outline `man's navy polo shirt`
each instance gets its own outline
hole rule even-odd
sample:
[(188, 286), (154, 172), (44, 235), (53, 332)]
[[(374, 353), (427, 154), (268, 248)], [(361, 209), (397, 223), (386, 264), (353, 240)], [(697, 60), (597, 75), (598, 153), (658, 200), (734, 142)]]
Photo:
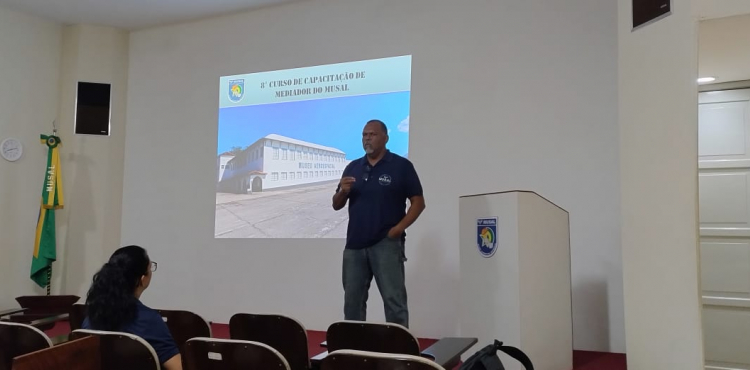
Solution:
[[(374, 167), (370, 165), (366, 156), (351, 162), (344, 170), (342, 177), (354, 177), (355, 181), (348, 196), (348, 208), (349, 218), (346, 248), (351, 249), (361, 249), (370, 247), (387, 237), (389, 230), (400, 222), (406, 216), (406, 200), (414, 196), (423, 196), (423, 190), (418, 176), (412, 163), (407, 159), (391, 152), (387, 151), (383, 158)], [(401, 240), (406, 239), (404, 233)], [(337, 187), (337, 193), (341, 187)]]
[[(161, 364), (163, 364), (174, 356), (179, 354), (179, 349), (173, 339), (169, 330), (160, 314), (156, 311), (142, 304), (140, 300), (136, 300), (137, 313), (134, 321), (124, 326), (117, 331), (133, 334), (143, 339), (153, 347)], [(82, 329), (87, 329), (100, 330), (91, 326), (87, 316), (82, 324)]]

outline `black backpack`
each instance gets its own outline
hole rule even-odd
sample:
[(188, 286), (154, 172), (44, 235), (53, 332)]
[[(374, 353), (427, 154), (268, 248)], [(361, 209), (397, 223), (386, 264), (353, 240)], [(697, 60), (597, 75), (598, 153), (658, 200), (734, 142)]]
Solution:
[(505, 368), (497, 355), (497, 350), (500, 350), (523, 364), (526, 370), (533, 370), (534, 368), (529, 358), (518, 348), (510, 346), (506, 346), (501, 342), (495, 339), (494, 343), (487, 346), (478, 351), (466, 360), (458, 370), (505, 370)]

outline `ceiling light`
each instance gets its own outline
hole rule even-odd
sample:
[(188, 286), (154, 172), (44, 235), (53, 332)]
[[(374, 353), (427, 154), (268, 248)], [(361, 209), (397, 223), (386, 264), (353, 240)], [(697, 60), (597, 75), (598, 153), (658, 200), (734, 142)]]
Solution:
[(708, 83), (713, 82), (717, 79), (714, 77), (701, 77), (703, 78), (698, 78), (697, 81), (699, 83)]

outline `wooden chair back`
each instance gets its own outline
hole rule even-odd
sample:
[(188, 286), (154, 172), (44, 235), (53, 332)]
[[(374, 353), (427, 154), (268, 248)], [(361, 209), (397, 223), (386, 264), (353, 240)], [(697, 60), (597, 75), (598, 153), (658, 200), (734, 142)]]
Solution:
[(0, 321), (0, 370), (11, 370), (14, 358), (23, 355), (52, 347), (52, 343), (49, 337), (37, 328), (26, 324)]
[(160, 370), (161, 366), (155, 350), (148, 342), (137, 336), (130, 333), (102, 331), (80, 329), (72, 332), (70, 338), (73, 340), (91, 336), (97, 336), (100, 340), (100, 353), (102, 368), (109, 370), (130, 370), (134, 369), (145, 370)]
[(69, 314), (69, 322), (71, 331), (75, 330), (82, 329), (82, 324), (85, 319), (87, 314), (86, 310), (86, 306), (83, 304), (75, 304), (71, 306)]
[(212, 332), (209, 323), (203, 318), (197, 314), (189, 311), (177, 310), (156, 310), (161, 315), (181, 353), (184, 352), (185, 345), (189, 339), (200, 337), (212, 337)]
[(385, 324), (355, 321), (341, 321), (332, 324), (327, 331), (326, 339), (329, 352), (341, 350), (354, 350), (420, 356), (419, 342), (406, 328), (400, 325), (391, 323)]
[(267, 345), (257, 342), (207, 338), (194, 338), (188, 340), (183, 358), (186, 370), (246, 370), (251, 369), (290, 370), (288, 363), (279, 352)]
[(255, 314), (239, 313), (232, 316), (229, 323), (231, 339), (259, 342), (268, 345), (281, 353), (289, 364), (291, 370), (305, 370), (310, 369), (310, 360), (308, 350), (308, 340), (306, 328), (295, 319), (286, 316), (273, 314)]

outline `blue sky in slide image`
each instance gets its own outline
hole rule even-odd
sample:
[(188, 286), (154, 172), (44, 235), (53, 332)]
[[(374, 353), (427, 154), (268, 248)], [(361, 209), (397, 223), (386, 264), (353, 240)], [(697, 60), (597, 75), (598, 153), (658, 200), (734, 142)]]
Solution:
[(346, 153), (346, 159), (355, 159), (364, 155), (361, 143), (361, 133), (366, 122), (371, 119), (380, 119), (388, 126), (390, 139), (387, 147), (396, 154), (407, 156), (408, 150), (410, 91), (299, 101), (259, 105), (224, 108), (219, 110), (218, 140), (217, 155), (230, 150), (234, 147), (247, 147), (268, 134), (275, 134), (339, 149)]

